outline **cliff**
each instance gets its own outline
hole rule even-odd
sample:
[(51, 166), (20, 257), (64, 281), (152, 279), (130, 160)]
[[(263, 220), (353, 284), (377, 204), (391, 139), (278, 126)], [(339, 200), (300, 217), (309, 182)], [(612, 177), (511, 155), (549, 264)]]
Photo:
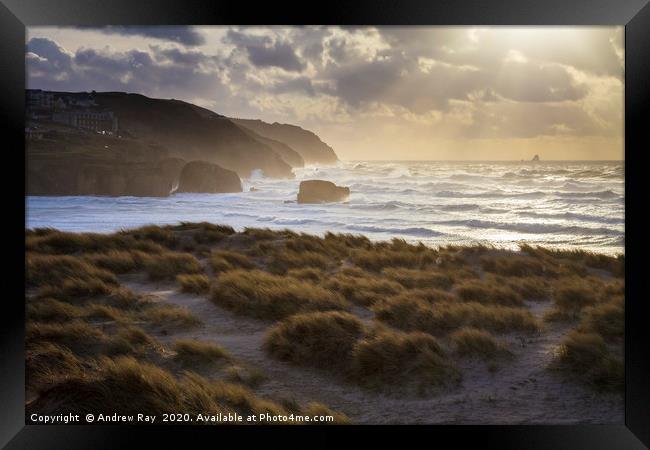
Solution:
[(118, 117), (120, 133), (126, 133), (133, 137), (162, 145), (168, 149), (171, 156), (179, 157), (186, 160), (203, 160), (237, 172), (240, 177), (248, 177), (255, 169), (261, 169), (267, 177), (293, 177), (290, 165), (268, 145), (257, 140), (225, 117), (203, 108), (182, 101), (154, 99), (138, 94), (129, 94), (118, 92), (95, 93), (94, 99), (100, 107), (111, 110)]
[(315, 133), (294, 125), (277, 123), (270, 124), (260, 120), (240, 119), (230, 119), (236, 124), (249, 129), (261, 136), (284, 143), (300, 154), (307, 164), (332, 164), (338, 161), (337, 156), (332, 148), (321, 140)]
[(188, 192), (241, 192), (241, 181), (236, 173), (213, 164), (193, 161), (187, 162), (180, 158), (169, 157), (167, 148), (133, 139), (118, 139), (61, 126), (60, 130), (47, 132), (42, 139), (27, 141), (27, 195), (78, 195), (166, 197), (180, 184), (183, 174), (193, 182)]

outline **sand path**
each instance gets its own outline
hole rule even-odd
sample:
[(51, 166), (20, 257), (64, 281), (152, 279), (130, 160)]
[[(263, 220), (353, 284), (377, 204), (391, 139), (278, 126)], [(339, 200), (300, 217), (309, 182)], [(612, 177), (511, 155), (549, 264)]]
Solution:
[[(139, 276), (124, 276), (120, 283), (136, 292), (156, 295), (160, 301), (187, 308), (203, 321), (203, 325), (189, 330), (155, 336), (164, 344), (180, 338), (195, 339), (214, 342), (224, 347), (237, 359), (260, 370), (268, 378), (254, 391), (259, 395), (274, 399), (295, 399), (302, 402), (319, 401), (338, 411), (345, 413), (356, 423), (462, 423), (466, 424), (531, 423), (559, 424), (570, 423), (622, 423), (624, 418), (622, 399), (620, 395), (596, 393), (581, 385), (545, 369), (568, 328), (561, 325), (548, 326), (539, 336), (508, 335), (503, 338), (509, 341), (515, 358), (499, 364), (496, 370), (490, 371), (484, 362), (476, 360), (460, 360), (458, 365), (463, 374), (462, 386), (452, 391), (426, 398), (370, 392), (313, 369), (302, 368), (282, 363), (268, 357), (262, 348), (265, 332), (272, 323), (236, 315), (210, 302), (207, 297), (177, 292), (173, 284), (152, 283)], [(541, 317), (549, 306), (548, 302), (531, 302), (526, 304), (535, 316)], [(364, 308), (356, 307), (352, 311), (369, 324), (372, 320), (372, 314)]]

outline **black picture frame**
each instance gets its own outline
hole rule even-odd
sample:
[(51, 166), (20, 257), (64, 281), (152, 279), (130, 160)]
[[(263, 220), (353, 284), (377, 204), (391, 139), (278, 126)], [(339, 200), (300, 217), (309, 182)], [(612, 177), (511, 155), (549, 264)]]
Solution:
[[(502, 0), (489, 3), (477, 0), (427, 2), (423, 0), (357, 0), (353, 2), (267, 2), (258, 4), (240, 1), (174, 0), (0, 0), (0, 48), (1, 62), (0, 113), (3, 124), (5, 174), (2, 180), (5, 196), (5, 229), (16, 234), (5, 238), (5, 263), (14, 273), (5, 273), (0, 347), (2, 356), (0, 422), (0, 444), (9, 448), (130, 448), (140, 443), (153, 446), (152, 439), (165, 444), (191, 445), (197, 434), (210, 433), (207, 441), (211, 446), (244, 447), (250, 438), (264, 441), (265, 446), (280, 433), (285, 445), (328, 445), (363, 430), (367, 445), (374, 441), (402, 446), (417, 439), (435, 445), (474, 446), (483, 448), (634, 449), (650, 445), (650, 359), (649, 316), (643, 289), (645, 242), (643, 231), (645, 153), (650, 151), (647, 122), (650, 103), (650, 8), (646, 0)], [(24, 141), (25, 27), (39, 25), (109, 25), (195, 24), (284, 25), (296, 24), (369, 25), (625, 25), (625, 37), (626, 282), (626, 322), (625, 355), (626, 370), (625, 425), (515, 426), (275, 427), (253, 427), (69, 426), (25, 425), (24, 406), (24, 302), (17, 300), (24, 297), (24, 184), (19, 184), (20, 172), (25, 173)]]

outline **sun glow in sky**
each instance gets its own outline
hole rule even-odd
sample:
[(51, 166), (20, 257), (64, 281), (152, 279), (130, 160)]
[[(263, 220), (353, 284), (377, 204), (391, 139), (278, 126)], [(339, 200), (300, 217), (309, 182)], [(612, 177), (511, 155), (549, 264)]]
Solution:
[(76, 91), (124, 91), (141, 93), (153, 97), (183, 99), (231, 117), (259, 118), (268, 122), (294, 123), (314, 131), (344, 159), (471, 159), (475, 160), (530, 159), (536, 152), (543, 159), (623, 159), (623, 84), (624, 56), (622, 27), (262, 27), (199, 27), (29, 28), (26, 53), (29, 88)]

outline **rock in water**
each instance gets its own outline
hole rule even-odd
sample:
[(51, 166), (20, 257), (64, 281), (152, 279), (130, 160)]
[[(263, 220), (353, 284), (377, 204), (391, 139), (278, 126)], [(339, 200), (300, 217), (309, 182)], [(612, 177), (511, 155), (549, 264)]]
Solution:
[(539, 155), (537, 154), (536, 153), (532, 159), (532, 161), (540, 161)]
[(347, 187), (338, 186), (331, 182), (322, 180), (308, 180), (300, 183), (297, 199), (297, 203), (321, 203), (345, 201), (349, 196), (351, 190)]
[(202, 161), (191, 161), (184, 166), (181, 173), (177, 192), (212, 193), (242, 192), (241, 180), (237, 174), (233, 171), (225, 169), (215, 164)]

